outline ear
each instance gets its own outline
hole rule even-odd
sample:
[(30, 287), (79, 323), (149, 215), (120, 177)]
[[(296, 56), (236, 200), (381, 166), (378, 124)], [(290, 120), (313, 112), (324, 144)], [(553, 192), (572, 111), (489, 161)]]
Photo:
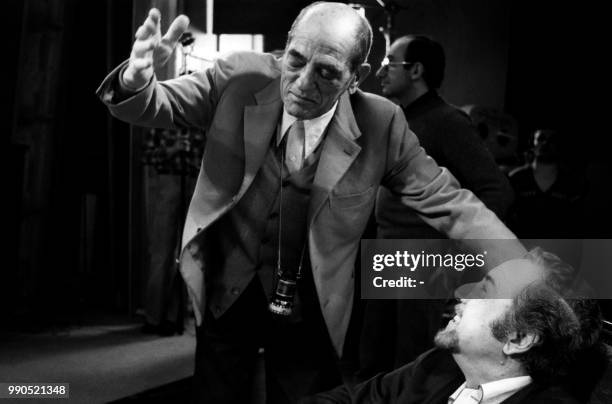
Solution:
[(518, 354), (526, 352), (533, 347), (539, 345), (541, 338), (540, 336), (534, 333), (524, 333), (512, 332), (509, 336), (507, 341), (503, 347), (503, 354), (508, 355)]
[(409, 68), (410, 79), (411, 78), (414, 82), (414, 80), (418, 80), (422, 78), (424, 73), (424, 67), (421, 62), (417, 62)]
[(359, 66), (355, 75), (352, 81), (349, 85), (348, 90), (350, 94), (354, 93), (362, 82), (366, 79), (369, 74), (371, 70), (371, 66), (365, 62)]

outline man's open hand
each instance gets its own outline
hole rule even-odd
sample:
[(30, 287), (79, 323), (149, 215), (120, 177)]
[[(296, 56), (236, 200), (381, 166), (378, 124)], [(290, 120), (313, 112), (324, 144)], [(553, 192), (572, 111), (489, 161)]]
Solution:
[(145, 86), (154, 74), (154, 67), (163, 66), (168, 60), (177, 44), (180, 37), (187, 29), (189, 22), (188, 16), (180, 15), (174, 20), (162, 38), (160, 24), (161, 16), (160, 11), (154, 8), (149, 11), (148, 17), (136, 32), (135, 37), (136, 39), (133, 45), (128, 66), (124, 72), (123, 77), (123, 82), (131, 89), (139, 89)]

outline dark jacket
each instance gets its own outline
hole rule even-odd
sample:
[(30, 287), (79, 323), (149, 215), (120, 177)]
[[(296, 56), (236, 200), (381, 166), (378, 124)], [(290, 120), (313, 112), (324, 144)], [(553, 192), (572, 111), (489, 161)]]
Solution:
[[(342, 386), (330, 391), (303, 400), (300, 404), (338, 404), (342, 403), (361, 404), (390, 404), (394, 403), (403, 404), (447, 404), (448, 398), (465, 380), (461, 371), (448, 351), (433, 349), (423, 354), (414, 361), (390, 373), (380, 374), (365, 382), (353, 387)], [(529, 403), (547, 403), (570, 404), (579, 403), (571, 395), (559, 386), (553, 385), (541, 385), (537, 383), (531, 383), (502, 402), (506, 404)]]
[[(506, 176), (500, 171), (491, 154), (479, 136), (469, 117), (461, 110), (449, 104), (434, 91), (430, 91), (403, 109), (411, 130), (416, 134), (422, 147), (439, 165), (448, 169), (457, 179), (463, 187), (471, 191), (490, 209), (503, 220), (514, 200), (514, 192)], [(438, 238), (443, 236), (417, 216), (416, 212), (411, 211), (401, 204), (400, 198), (382, 187), (377, 198), (376, 211), (376, 218), (378, 226), (378, 236), (385, 238)]]

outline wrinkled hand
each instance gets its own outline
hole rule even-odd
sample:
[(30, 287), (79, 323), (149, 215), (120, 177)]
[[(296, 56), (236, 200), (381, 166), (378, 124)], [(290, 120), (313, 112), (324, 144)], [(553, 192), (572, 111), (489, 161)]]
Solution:
[(163, 66), (168, 60), (177, 44), (180, 37), (187, 29), (189, 22), (188, 16), (180, 15), (174, 20), (162, 38), (160, 24), (161, 16), (160, 11), (154, 8), (149, 11), (148, 17), (136, 32), (135, 37), (136, 39), (133, 45), (128, 66), (124, 72), (123, 77), (123, 83), (132, 89), (139, 89), (145, 86), (154, 74), (154, 67)]

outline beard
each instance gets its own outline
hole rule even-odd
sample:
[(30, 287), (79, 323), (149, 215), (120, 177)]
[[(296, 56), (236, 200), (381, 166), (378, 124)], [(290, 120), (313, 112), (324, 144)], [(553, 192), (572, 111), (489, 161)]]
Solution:
[(434, 345), (439, 348), (450, 351), (452, 353), (459, 353), (459, 340), (458, 335), (455, 329), (446, 327), (448, 328), (439, 331), (434, 338)]

